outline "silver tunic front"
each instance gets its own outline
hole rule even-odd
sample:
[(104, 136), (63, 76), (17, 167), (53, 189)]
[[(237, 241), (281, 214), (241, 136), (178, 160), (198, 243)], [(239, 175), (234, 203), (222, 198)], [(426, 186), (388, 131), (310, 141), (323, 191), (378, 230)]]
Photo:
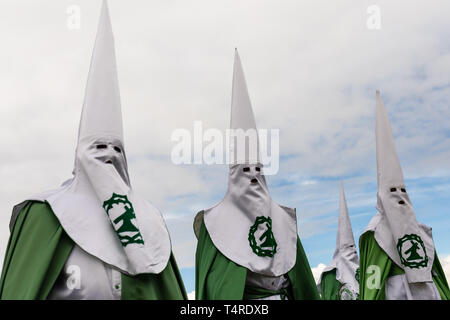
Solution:
[(79, 246), (75, 245), (65, 264), (65, 265), (48, 297), (51, 300), (121, 300), (121, 273), (97, 258), (83, 251)]

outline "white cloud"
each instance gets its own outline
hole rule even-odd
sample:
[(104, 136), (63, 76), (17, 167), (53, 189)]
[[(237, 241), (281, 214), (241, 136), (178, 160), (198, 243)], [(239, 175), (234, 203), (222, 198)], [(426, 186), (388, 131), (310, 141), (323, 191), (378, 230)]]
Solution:
[(195, 291), (191, 291), (193, 292), (188, 293), (188, 300), (195, 300)]
[(326, 265), (322, 263), (320, 263), (315, 267), (311, 268), (316, 284), (318, 284), (319, 280), (320, 280), (320, 276), (325, 268), (326, 268)]
[(450, 255), (446, 255), (448, 256), (443, 256), (440, 260), (444, 273), (447, 279), (447, 282), (450, 282)]

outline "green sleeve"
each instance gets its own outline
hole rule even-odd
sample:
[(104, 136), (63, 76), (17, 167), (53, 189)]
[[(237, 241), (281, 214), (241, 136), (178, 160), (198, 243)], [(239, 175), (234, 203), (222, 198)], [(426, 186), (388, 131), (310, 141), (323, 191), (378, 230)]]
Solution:
[(292, 286), (293, 296), (295, 300), (319, 300), (321, 299), (307, 258), (300, 240), (297, 236), (297, 249), (296, 262), (294, 267), (288, 272), (288, 276), (290, 280)]
[(359, 246), (360, 244), (360, 291), (359, 300), (385, 300), (385, 285), (387, 277), (391, 274), (394, 269), (398, 269), (388, 256), (379, 246), (374, 237), (374, 232), (368, 231), (361, 236)]
[(340, 283), (336, 278), (336, 269), (333, 269), (333, 270), (326, 272), (323, 273), (321, 281), (321, 295), (323, 300), (339, 300), (339, 299), (338, 295), (341, 284)]
[(218, 251), (212, 242), (203, 221), (199, 233), (196, 253), (195, 282), (195, 288), (196, 300), (241, 300), (243, 299), (247, 269), (231, 261)]
[(47, 203), (30, 201), (19, 213), (12, 229), (5, 256), (0, 283), (0, 299), (15, 300), (46, 299), (62, 269), (73, 247), (73, 243), (63, 230), (60, 224)]
[(167, 266), (160, 274), (142, 274), (135, 276), (129, 276), (122, 273), (122, 291), (121, 300), (187, 300), (187, 294), (173, 254), (172, 253)]

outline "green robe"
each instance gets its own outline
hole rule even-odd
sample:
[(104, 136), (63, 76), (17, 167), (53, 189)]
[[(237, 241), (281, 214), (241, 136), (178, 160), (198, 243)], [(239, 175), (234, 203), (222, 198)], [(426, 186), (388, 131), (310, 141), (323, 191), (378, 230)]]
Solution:
[[(207, 231), (203, 221), (202, 222), (198, 237), (198, 241), (196, 253), (195, 284), (195, 292), (197, 300), (241, 300), (262, 297), (272, 294), (269, 290), (260, 289), (255, 291), (253, 288), (246, 288), (245, 282), (246, 282), (247, 269), (235, 263), (224, 256), (214, 245)], [(297, 245), (297, 253), (296, 264), (287, 274), (291, 284), (286, 295), (296, 300), (318, 300), (320, 297), (313, 277), (312, 272), (300, 241), (298, 238)]]
[[(74, 246), (74, 242), (69, 237), (63, 229), (48, 203), (30, 201), (20, 212), (11, 229), (11, 233), (6, 252), (0, 282), (0, 299), (17, 300), (43, 299), (47, 298), (64, 266)], [(187, 299), (186, 292), (174, 257), (171, 255), (169, 262), (165, 269), (160, 274), (142, 274), (135, 276), (129, 276), (122, 273), (121, 279), (122, 283), (121, 299), (148, 299), (169, 300), (173, 299), (180, 300)]]
[(321, 296), (323, 300), (340, 300), (339, 295), (339, 290), (341, 286), (341, 284), (336, 278), (336, 269), (334, 269), (323, 273), (320, 285), (321, 289)]
[[(340, 293), (342, 286), (343, 286), (341, 282), (336, 279), (336, 268), (331, 270), (323, 273), (322, 276), (320, 286), (320, 293), (323, 300), (341, 300)], [(352, 296), (354, 295), (353, 291), (352, 293), (351, 291)], [(356, 299), (360, 299), (357, 296)]]
[[(387, 278), (391, 276), (403, 274), (405, 272), (391, 260), (388, 256), (379, 246), (374, 237), (374, 231), (368, 231), (361, 236), (360, 241), (360, 300), (385, 300), (385, 286)], [(433, 273), (433, 281), (440, 294), (442, 300), (450, 300), (450, 292), (448, 284), (436, 252), (432, 269)], [(380, 273), (380, 281), (378, 286), (374, 285), (374, 273), (371, 267), (373, 265), (379, 267)]]

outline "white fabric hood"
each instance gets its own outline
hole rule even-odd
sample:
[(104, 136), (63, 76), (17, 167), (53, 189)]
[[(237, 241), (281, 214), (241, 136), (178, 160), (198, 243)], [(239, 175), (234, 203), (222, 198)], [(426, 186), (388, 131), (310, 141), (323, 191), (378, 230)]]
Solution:
[[(295, 264), (296, 258), (297, 230), (295, 209), (280, 206), (271, 199), (263, 173), (263, 167), (259, 162), (259, 141), (243, 153), (238, 150), (241, 146), (231, 143), (232, 150), (236, 156), (236, 162), (230, 165), (229, 174), (228, 190), (223, 200), (212, 208), (204, 210), (204, 220), (206, 228), (216, 248), (229, 259), (253, 272), (271, 276), (279, 276), (288, 272)], [(256, 130), (256, 125), (239, 56), (236, 50), (234, 65), (231, 117), (231, 129)], [(197, 216), (195, 221), (201, 220)]]
[(143, 273), (160, 273), (165, 267), (170, 257), (171, 247), (169, 235), (161, 213), (132, 189), (129, 179), (123, 139), (122, 116), (116, 66), (113, 36), (106, 1), (102, 5), (100, 20), (87, 83), (85, 98), (79, 129), (73, 178), (65, 182), (60, 188), (31, 197), (29, 200), (47, 201), (64, 229), (72, 240), (85, 251), (106, 263), (132, 275)]
[(371, 222), (366, 230), (375, 231), (375, 239), (380, 246), (398, 266), (404, 269), (408, 283), (427, 282), (433, 281), (431, 271), (434, 259), (434, 245), (430, 228), (417, 222), (412, 204), (407, 193), (402, 171), (396, 150), (390, 124), (387, 113), (378, 90), (376, 96), (376, 147), (378, 188), (376, 209), (380, 212)]
[(338, 220), (338, 229), (336, 243), (336, 247), (333, 258), (329, 265), (323, 270), (319, 283), (319, 285), (322, 279), (322, 275), (326, 272), (336, 269), (336, 279), (347, 289), (351, 290), (353, 299), (356, 299), (359, 293), (359, 284), (356, 275), (357, 270), (359, 267), (359, 259), (357, 253), (348, 211), (343, 185), (341, 180), (340, 187), (339, 217)]

